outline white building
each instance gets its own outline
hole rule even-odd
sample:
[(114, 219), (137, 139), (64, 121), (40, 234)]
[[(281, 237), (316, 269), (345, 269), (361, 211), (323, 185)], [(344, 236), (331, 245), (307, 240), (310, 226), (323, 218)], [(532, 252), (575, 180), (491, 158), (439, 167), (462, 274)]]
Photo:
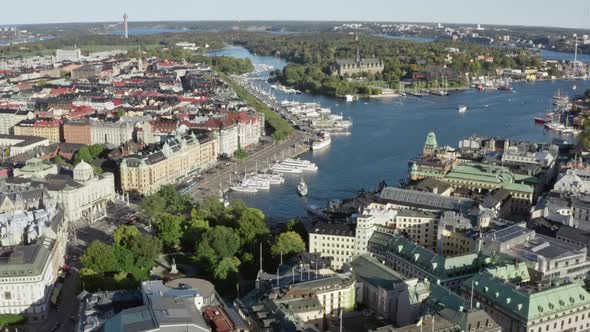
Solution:
[(31, 120), (35, 118), (34, 112), (25, 111), (21, 110), (5, 109), (0, 109), (0, 135), (8, 135), (13, 133), (13, 128), (15, 125), (23, 120)]
[(83, 161), (74, 168), (73, 180), (69, 178), (64, 181), (58, 182), (60, 179), (51, 181), (54, 185), (49, 188), (49, 192), (63, 208), (65, 220), (69, 222), (83, 220), (87, 222), (92, 222), (102, 218), (106, 215), (107, 204), (115, 198), (115, 191), (114, 174), (107, 172), (95, 176), (92, 166)]
[(220, 154), (230, 157), (237, 151), (239, 147), (238, 134), (238, 125), (232, 125), (232, 126), (221, 128), (219, 132), (220, 144)]
[(101, 121), (91, 121), (91, 140), (92, 144), (106, 144), (119, 146), (132, 140), (133, 138), (134, 124), (126, 121), (111, 122)]
[[(33, 243), (4, 247), (0, 247), (0, 253), (3, 258), (0, 267), (0, 314), (23, 314), (31, 321), (43, 320), (48, 317), (50, 300), (59, 271), (64, 262), (65, 249), (67, 241), (67, 223), (60, 212), (56, 212), (46, 211), (48, 219), (39, 219), (45, 226), (41, 235)], [(40, 211), (32, 213), (34, 217), (39, 216)]]
[(343, 264), (348, 263), (354, 254), (355, 240), (355, 232), (354, 225), (346, 224), (338, 224), (318, 223), (309, 233), (309, 253), (320, 253), (321, 257), (331, 257), (331, 264), (330, 268), (334, 270), (338, 270), (342, 268)]
[[(560, 178), (554, 185), (554, 190), (559, 192), (577, 196), (581, 194), (590, 194), (590, 182), (587, 177), (588, 171), (585, 171), (573, 169), (568, 169)], [(582, 173), (583, 177), (582, 177), (577, 173)]]
[(82, 55), (80, 49), (77, 48), (72, 50), (61, 49), (57, 49), (56, 52), (56, 61), (59, 62), (69, 61), (72, 62), (80, 62), (82, 59)]

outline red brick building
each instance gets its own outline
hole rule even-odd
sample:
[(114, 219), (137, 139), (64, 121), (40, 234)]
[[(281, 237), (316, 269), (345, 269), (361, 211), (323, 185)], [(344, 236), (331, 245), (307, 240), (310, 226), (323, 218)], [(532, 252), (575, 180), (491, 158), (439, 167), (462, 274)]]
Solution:
[(91, 137), (91, 128), (90, 124), (86, 121), (70, 121), (66, 122), (63, 126), (63, 131), (64, 141), (67, 143), (88, 145), (92, 144)]

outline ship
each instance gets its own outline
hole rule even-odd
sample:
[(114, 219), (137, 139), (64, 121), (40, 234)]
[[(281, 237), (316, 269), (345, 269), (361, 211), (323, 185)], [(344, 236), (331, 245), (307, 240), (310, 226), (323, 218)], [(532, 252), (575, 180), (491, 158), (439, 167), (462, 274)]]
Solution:
[(513, 89), (510, 85), (506, 83), (507, 84), (503, 84), (499, 86), (498, 87), (497, 89), (501, 91), (512, 91)]
[(467, 111), (467, 106), (463, 105), (459, 105), (458, 109), (459, 113), (463, 113)]
[(297, 187), (297, 191), (300, 196), (306, 196), (308, 192), (308, 188), (306, 184), (302, 178), (301, 180)]
[(255, 188), (251, 187), (241, 184), (242, 185), (232, 186), (229, 188), (232, 190), (238, 192), (255, 193), (259, 191)]
[(312, 146), (311, 147), (312, 151), (316, 151), (324, 148), (330, 145), (331, 143), (331, 137), (329, 133), (327, 132), (320, 132), (317, 139), (312, 142)]

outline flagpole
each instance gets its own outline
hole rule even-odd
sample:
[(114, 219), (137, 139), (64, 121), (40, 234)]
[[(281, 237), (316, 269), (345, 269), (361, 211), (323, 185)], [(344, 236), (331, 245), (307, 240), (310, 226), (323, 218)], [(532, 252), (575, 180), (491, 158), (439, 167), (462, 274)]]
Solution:
[(342, 320), (343, 318), (342, 309), (340, 309), (340, 319), (339, 332), (342, 332)]

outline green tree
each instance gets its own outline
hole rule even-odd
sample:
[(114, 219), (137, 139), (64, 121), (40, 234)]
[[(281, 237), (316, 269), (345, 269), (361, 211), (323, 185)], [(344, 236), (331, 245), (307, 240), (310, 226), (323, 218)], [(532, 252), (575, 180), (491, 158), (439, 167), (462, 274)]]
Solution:
[(117, 258), (114, 253), (112, 247), (100, 241), (94, 240), (86, 250), (84, 254), (81, 259), (83, 266), (97, 273), (119, 271), (120, 269)]
[(146, 219), (151, 223), (155, 222), (156, 218), (161, 214), (165, 212), (166, 208), (166, 202), (161, 196), (156, 193), (148, 196), (144, 199), (141, 205), (140, 210)]
[(114, 230), (113, 237), (114, 243), (120, 245), (128, 247), (128, 245), (132, 239), (137, 237), (141, 234), (139, 230), (136, 226), (130, 225), (121, 225)]
[(250, 245), (255, 244), (261, 239), (271, 233), (266, 223), (264, 214), (260, 210), (253, 208), (249, 208), (244, 210), (237, 222), (238, 222), (237, 233), (240, 237), (241, 240), (244, 245)]
[[(236, 256), (241, 246), (239, 236), (230, 228), (223, 226), (217, 226), (208, 230), (203, 236), (202, 240), (197, 246), (195, 252), (195, 260), (205, 269), (212, 273), (217, 279), (225, 279), (229, 273), (239, 266), (239, 260)], [(219, 263), (223, 261), (223, 265)]]
[(182, 228), (181, 226), (185, 219), (181, 216), (177, 216), (167, 213), (162, 213), (156, 218), (155, 225), (158, 232), (158, 236), (164, 246), (173, 249), (177, 249), (180, 243), (180, 240), (182, 236)]
[(230, 274), (237, 273), (239, 272), (240, 260), (235, 257), (224, 257), (217, 265), (214, 269), (213, 273), (214, 273), (215, 278), (222, 280), (227, 279)]
[(288, 231), (280, 234), (271, 248), (271, 252), (273, 256), (288, 255), (305, 251), (305, 243), (299, 234), (292, 231)]
[(157, 194), (162, 197), (166, 205), (166, 211), (174, 214), (179, 213), (184, 213), (190, 205), (190, 199), (188, 196), (180, 194), (173, 185), (166, 185), (161, 188)]
[(142, 234), (138, 236), (131, 239), (128, 247), (133, 254), (135, 258), (135, 263), (139, 268), (144, 269), (149, 269), (155, 265), (155, 259), (161, 254), (162, 250), (162, 242), (157, 238), (153, 236), (145, 234)]

